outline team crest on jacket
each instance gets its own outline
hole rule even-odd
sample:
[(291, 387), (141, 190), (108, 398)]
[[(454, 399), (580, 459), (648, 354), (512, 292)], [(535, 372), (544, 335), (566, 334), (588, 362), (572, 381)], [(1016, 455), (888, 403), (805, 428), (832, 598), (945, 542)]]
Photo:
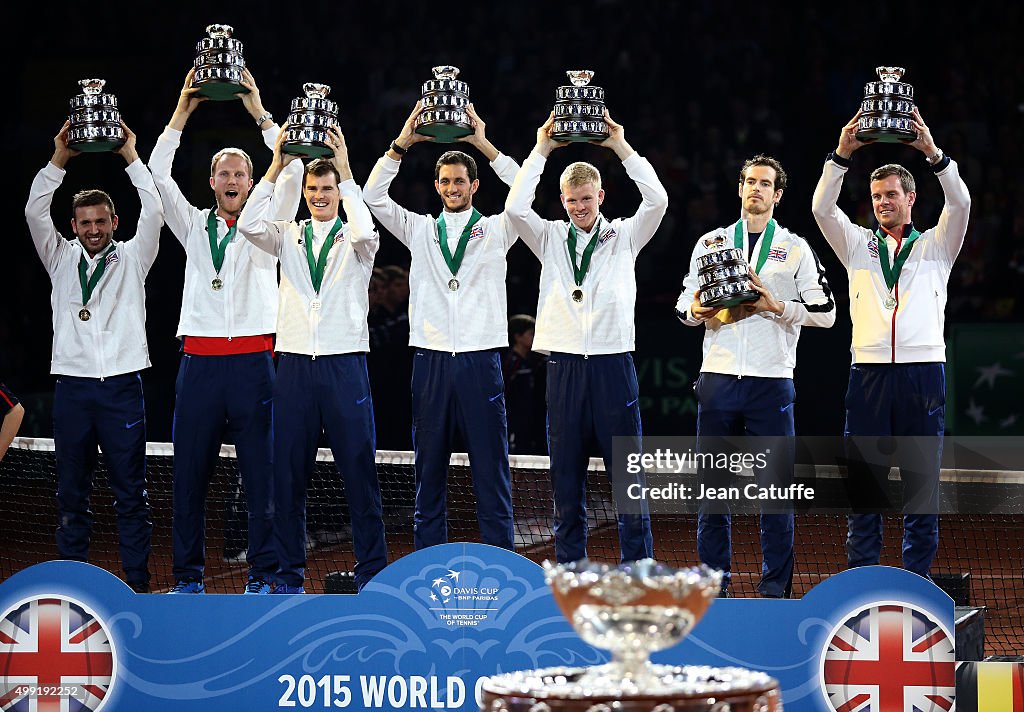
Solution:
[(478, 223), (472, 228), (468, 237), (468, 241), (471, 241), (475, 239), (482, 238), (485, 236), (485, 231), (483, 226)]
[(877, 260), (879, 259), (879, 255), (878, 240), (877, 236), (872, 236), (868, 243), (867, 248), (870, 255), (872, 259)]
[(106, 268), (115, 263), (119, 263), (119, 257), (116, 250), (112, 250), (105, 258), (104, 267)]
[(600, 236), (597, 244), (598, 246), (602, 245), (617, 236), (617, 232), (613, 227), (609, 226)]
[(786, 249), (781, 247), (772, 247), (768, 254), (767, 259), (780, 262), (785, 262), (787, 259), (788, 253)]
[(332, 246), (340, 242), (343, 242), (345, 238), (343, 231), (339, 231), (334, 237), (332, 242)]
[(892, 602), (877, 602), (850, 612), (827, 638), (822, 652), (820, 677), (828, 709), (844, 712), (872, 712), (888, 710), (904, 712), (927, 711), (940, 712), (952, 709), (955, 691), (955, 657), (953, 639), (945, 629), (925, 611), (906, 603)]
[(105, 623), (84, 605), (65, 596), (45, 595), (20, 602), (10, 609), (0, 621), (0, 702), (4, 711), (25, 712), (37, 710), (70, 710), (94, 712), (104, 707), (116, 677), (117, 664), (115, 648)]
[(712, 237), (704, 239), (703, 242), (704, 246), (709, 249), (715, 249), (723, 247), (726, 243), (726, 239), (725, 235), (719, 234)]

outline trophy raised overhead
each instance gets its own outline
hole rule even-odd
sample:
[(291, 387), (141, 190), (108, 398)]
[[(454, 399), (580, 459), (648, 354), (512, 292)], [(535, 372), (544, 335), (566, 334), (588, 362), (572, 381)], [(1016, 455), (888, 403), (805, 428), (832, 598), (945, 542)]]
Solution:
[(241, 84), (245, 61), (243, 55), (243, 45), (239, 40), (232, 38), (233, 27), (222, 24), (212, 24), (206, 27), (207, 37), (200, 40), (196, 45), (195, 72), (192, 86), (199, 87), (199, 94), (216, 101), (224, 101), (238, 99), (238, 94), (250, 92)]
[(608, 127), (604, 119), (605, 105), (605, 93), (602, 87), (588, 85), (594, 74), (593, 70), (569, 70), (567, 74), (572, 84), (558, 87), (556, 91), (556, 102), (554, 106), (554, 119), (551, 136), (553, 140), (576, 142), (607, 139), (610, 135)]
[(311, 157), (333, 156), (333, 151), (326, 143), (328, 127), (338, 125), (338, 104), (326, 98), (332, 88), (325, 84), (305, 83), (302, 88), (306, 96), (294, 98), (291, 103), (291, 110), (288, 118), (287, 135), (282, 147), (283, 152), (297, 155)]
[(78, 81), (84, 92), (70, 99), (69, 130), (66, 138), (70, 149), (86, 152), (102, 152), (116, 150), (124, 144), (127, 138), (123, 130), (116, 95), (104, 93), (105, 79), (91, 78)]
[(466, 82), (456, 79), (460, 71), (458, 67), (446, 65), (431, 68), (435, 78), (424, 82), (422, 86), (422, 96), (423, 110), (416, 119), (415, 133), (434, 137), (437, 143), (452, 143), (474, 132), (467, 111), (469, 101), (469, 88)]
[(913, 118), (911, 113), (914, 107), (914, 90), (912, 85), (900, 81), (905, 72), (903, 67), (876, 67), (879, 81), (869, 81), (865, 85), (856, 139), (866, 142), (912, 142), (918, 137), (911, 123)]
[(560, 667), (501, 674), (483, 680), (481, 709), (490, 712), (781, 712), (782, 704), (777, 681), (764, 673), (733, 667), (653, 665), (648, 659), (650, 653), (678, 644), (696, 625), (720, 590), (722, 573), (708, 568), (672, 569), (649, 559), (612, 566), (583, 561), (557, 565), (545, 562), (545, 576), (560, 609), (586, 643), (612, 651), (612, 661), (604, 665), (576, 668)]

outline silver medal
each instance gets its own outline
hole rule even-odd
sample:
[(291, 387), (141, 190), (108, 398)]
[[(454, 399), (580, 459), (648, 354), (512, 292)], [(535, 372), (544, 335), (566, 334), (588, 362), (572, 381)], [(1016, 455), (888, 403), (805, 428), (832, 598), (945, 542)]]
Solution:
[(211, 286), (214, 291), (218, 291), (222, 289), (223, 285), (223, 281), (219, 277), (215, 277), (211, 282)]
[(577, 288), (573, 291), (571, 295), (573, 300), (578, 303), (583, 301), (584, 294), (582, 290)]
[(454, 292), (458, 290), (460, 286), (459, 280), (453, 278), (449, 280), (448, 285), (449, 290)]
[(885, 308), (891, 310), (895, 308), (897, 303), (896, 299), (890, 295), (886, 297), (883, 303)]
[(86, 307), (80, 310), (78, 315), (81, 321), (85, 322), (91, 320), (91, 313)]

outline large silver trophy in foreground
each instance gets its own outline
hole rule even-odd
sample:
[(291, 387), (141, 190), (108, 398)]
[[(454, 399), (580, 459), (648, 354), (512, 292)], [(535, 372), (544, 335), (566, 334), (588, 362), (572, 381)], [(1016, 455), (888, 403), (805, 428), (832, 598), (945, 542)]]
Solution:
[(584, 561), (559, 565), (545, 564), (546, 579), (563, 614), (587, 643), (612, 652), (612, 661), (604, 665), (578, 668), (551, 668), (498, 675), (483, 681), (483, 711), (488, 712), (731, 712), (778, 712), (783, 709), (777, 681), (765, 674), (740, 668), (656, 665), (648, 660), (650, 653), (678, 644), (701, 618), (720, 590), (722, 573), (708, 568), (673, 569), (647, 559), (614, 567)]

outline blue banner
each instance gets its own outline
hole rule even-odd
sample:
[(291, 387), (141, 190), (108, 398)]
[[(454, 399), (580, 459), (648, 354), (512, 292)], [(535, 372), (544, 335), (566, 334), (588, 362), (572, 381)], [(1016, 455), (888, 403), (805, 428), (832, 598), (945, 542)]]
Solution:
[[(539, 566), (512, 552), (479, 544), (449, 544), (415, 552), (394, 562), (358, 595), (136, 595), (112, 574), (87, 564), (51, 561), (24, 570), (0, 586), (0, 710), (58, 710), (210, 710), (349, 709), (354, 710), (477, 709), (480, 678), (496, 673), (553, 666), (584, 666), (606, 662), (608, 655), (583, 643), (556, 607)], [(764, 671), (778, 679), (786, 710), (868, 709), (890, 700), (953, 700), (953, 607), (951, 599), (929, 581), (899, 569), (871, 567), (834, 575), (799, 600), (727, 599), (716, 601), (684, 643), (652, 656), (655, 663), (737, 666)], [(919, 709), (949, 709), (918, 704)]]

